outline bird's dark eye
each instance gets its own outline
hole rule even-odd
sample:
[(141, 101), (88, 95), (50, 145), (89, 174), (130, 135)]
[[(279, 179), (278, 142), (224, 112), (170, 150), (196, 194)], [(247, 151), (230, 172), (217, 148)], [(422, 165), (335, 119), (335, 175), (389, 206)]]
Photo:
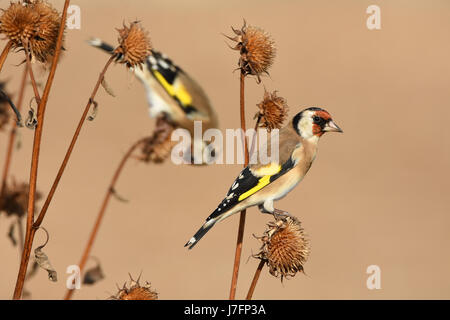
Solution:
[(314, 115), (313, 120), (315, 123), (319, 123), (321, 120), (321, 118), (317, 116), (315, 116)]

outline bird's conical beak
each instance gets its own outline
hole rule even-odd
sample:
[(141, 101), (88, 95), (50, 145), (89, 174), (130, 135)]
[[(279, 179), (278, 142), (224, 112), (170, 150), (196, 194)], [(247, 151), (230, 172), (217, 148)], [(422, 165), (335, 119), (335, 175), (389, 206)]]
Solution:
[(328, 132), (336, 132), (343, 133), (343, 130), (335, 123), (331, 120), (326, 124), (326, 125), (323, 130), (323, 131)]

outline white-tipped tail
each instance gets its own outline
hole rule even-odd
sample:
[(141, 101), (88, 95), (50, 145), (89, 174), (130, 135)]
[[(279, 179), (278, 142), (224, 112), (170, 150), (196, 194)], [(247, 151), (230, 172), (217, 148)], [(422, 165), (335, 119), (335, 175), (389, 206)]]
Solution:
[(189, 247), (189, 250), (193, 248), (208, 231), (213, 227), (216, 222), (216, 220), (212, 219), (208, 221), (196, 232), (196, 233), (185, 245), (185, 247)]
[(92, 38), (87, 41), (91, 46), (98, 47), (100, 47), (102, 45), (103, 41), (101, 39), (97, 38)]
[(185, 248), (186, 246), (190, 246), (196, 243), (197, 241), (195, 237), (193, 237), (185, 244)]
[(115, 50), (115, 48), (108, 44), (102, 41), (101, 39), (97, 38), (91, 38), (91, 39), (87, 41), (89, 45), (99, 48), (106, 52), (111, 53)]

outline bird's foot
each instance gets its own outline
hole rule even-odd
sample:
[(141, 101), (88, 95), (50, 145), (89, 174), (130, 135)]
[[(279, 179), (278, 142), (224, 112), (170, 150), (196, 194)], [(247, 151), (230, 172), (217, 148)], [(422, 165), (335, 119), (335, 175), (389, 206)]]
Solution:
[(286, 211), (285, 211), (278, 209), (274, 209), (273, 213), (274, 219), (278, 221), (281, 220), (286, 221), (286, 219), (287, 217), (292, 218), (294, 217), (289, 213)]
[(269, 210), (265, 208), (263, 204), (259, 204), (261, 205), (258, 205), (258, 209), (259, 209), (261, 213), (265, 214), (269, 214), (273, 215), (274, 213), (274, 212)]

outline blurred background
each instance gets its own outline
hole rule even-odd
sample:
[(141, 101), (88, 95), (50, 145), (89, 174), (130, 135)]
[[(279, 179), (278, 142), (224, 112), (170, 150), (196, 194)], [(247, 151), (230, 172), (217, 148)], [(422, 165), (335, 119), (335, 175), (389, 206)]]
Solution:
[[(59, 167), (82, 111), (107, 57), (104, 53), (87, 45), (86, 40), (94, 36), (113, 44), (117, 43), (117, 28), (136, 19), (150, 32), (153, 46), (169, 56), (203, 86), (220, 116), (220, 129), (239, 128), (239, 74), (232, 71), (237, 67), (238, 54), (228, 48), (222, 33), (231, 34), (230, 26), (240, 27), (244, 17), (250, 25), (260, 26), (273, 36), (278, 50), (275, 62), (263, 84), (269, 90), (276, 90), (288, 101), (291, 117), (307, 106), (320, 106), (328, 110), (346, 133), (342, 135), (326, 134), (321, 141), (317, 159), (303, 182), (276, 206), (299, 217), (311, 241), (312, 253), (303, 273), (282, 283), (264, 269), (254, 295), (254, 299), (450, 299), (449, 173), (450, 152), (448, 122), (450, 115), (450, 2), (444, 0), (422, 1), (341, 0), (276, 1), (256, 0), (239, 1), (173, 0), (73, 0), (81, 9), (81, 30), (67, 30), (66, 52), (58, 70), (48, 106), (40, 160), (38, 189), (46, 195)], [(92, 286), (85, 285), (75, 293), (74, 299), (105, 299), (116, 292), (116, 284), (122, 285), (131, 275), (149, 281), (162, 299), (227, 299), (229, 292), (239, 217), (234, 216), (217, 225), (191, 252), (182, 247), (222, 199), (242, 165), (216, 165), (207, 167), (175, 166), (169, 161), (161, 165), (129, 161), (116, 189), (128, 204), (112, 199), (91, 254), (100, 259), (106, 278)], [(112, 175), (125, 151), (138, 139), (151, 134), (156, 122), (149, 118), (143, 87), (122, 65), (115, 65), (108, 72), (105, 79), (118, 97), (111, 97), (101, 88), (97, 97), (99, 111), (95, 121), (86, 123), (43, 225), (52, 236), (45, 250), (58, 273), (59, 281), (53, 284), (42, 271), (25, 284), (33, 299), (61, 299), (66, 291), (66, 267), (78, 263)], [(237, 293), (237, 298), (244, 299), (259, 261), (249, 257), (259, 250), (260, 244), (253, 236), (262, 234), (270, 218), (253, 208), (248, 211)], [(19, 253), (7, 236), (12, 219), (0, 214), (0, 299), (11, 299), (19, 265)], [(20, 131), (21, 148), (14, 153), (12, 175), (19, 181), (28, 181), (33, 132), (23, 127)], [(22, 70), (18, 65), (24, 56), (15, 53), (6, 61), (0, 80), (8, 80), (7, 89), (16, 101)], [(263, 96), (264, 87), (249, 78), (246, 91), (247, 121), (252, 125), (256, 106)], [(368, 30), (366, 8), (374, 4), (381, 8), (381, 30)], [(381, 290), (369, 290), (366, 285), (369, 265), (378, 265), (381, 271)], [(0, 132), (0, 168), (3, 164), (7, 142), (7, 132)], [(46, 74), (36, 66), (37, 79), (45, 85)], [(37, 232), (35, 247), (45, 242), (44, 232)], [(61, 11), (64, 0), (53, 0), (52, 4)], [(32, 99), (32, 89), (28, 86), (25, 101)], [(0, 8), (6, 8), (10, 1), (0, 0)]]

